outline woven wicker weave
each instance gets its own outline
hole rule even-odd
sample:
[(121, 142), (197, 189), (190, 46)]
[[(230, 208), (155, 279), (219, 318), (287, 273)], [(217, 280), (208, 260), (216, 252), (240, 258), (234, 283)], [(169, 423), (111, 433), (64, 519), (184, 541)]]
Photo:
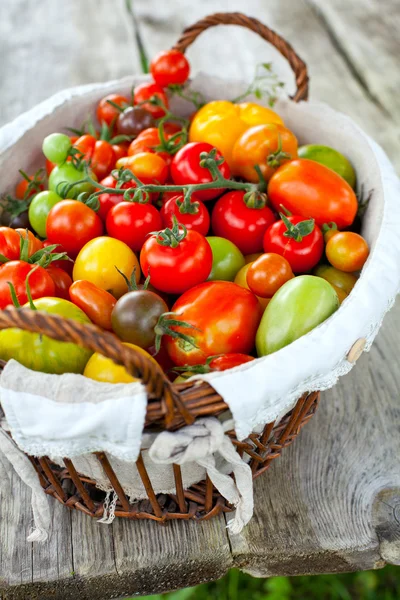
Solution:
[[(0, 312), (0, 329), (16, 327), (29, 331), (44, 334), (53, 339), (77, 343), (112, 359), (126, 368), (132, 375), (141, 379), (147, 389), (148, 399), (145, 429), (153, 431), (166, 429), (173, 430), (194, 422), (197, 417), (217, 416), (229, 409), (222, 397), (206, 382), (171, 383), (158, 365), (123, 344), (112, 334), (101, 330), (93, 325), (85, 325), (53, 315), (24, 309), (9, 308)], [(139, 519), (151, 519), (161, 522), (171, 519), (208, 519), (220, 513), (230, 511), (231, 507), (217, 492), (208, 478), (187, 490), (183, 489), (181, 470), (178, 465), (172, 465), (177, 495), (156, 495), (141, 455), (136, 465), (149, 499), (130, 504), (105, 454), (97, 453), (97, 457), (118, 497), (115, 516)], [(300, 430), (315, 412), (319, 399), (319, 393), (312, 392), (301, 397), (294, 408), (278, 423), (268, 423), (260, 434), (251, 434), (249, 438), (241, 442), (236, 439), (234, 430), (228, 433), (241, 455), (248, 454), (254, 478), (268, 469), (272, 460), (279, 456), (284, 448), (292, 443)], [(30, 457), (45, 491), (70, 508), (74, 508), (94, 517), (103, 516), (104, 494), (96, 488), (96, 482), (79, 474), (69, 459), (64, 459), (65, 468), (58, 467), (46, 457)], [(286, 41), (257, 20), (238, 13), (219, 13), (204, 18), (184, 31), (174, 48), (184, 52), (205, 29), (218, 25), (239, 25), (251, 30), (276, 47), (289, 62), (295, 74), (297, 89), (293, 97), (295, 101), (308, 98), (308, 78), (306, 66)]]

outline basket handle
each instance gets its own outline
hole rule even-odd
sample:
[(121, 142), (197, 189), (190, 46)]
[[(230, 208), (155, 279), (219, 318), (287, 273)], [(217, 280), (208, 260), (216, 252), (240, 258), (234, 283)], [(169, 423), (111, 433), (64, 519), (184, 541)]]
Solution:
[(219, 25), (238, 25), (253, 31), (259, 35), (265, 40), (273, 45), (288, 61), (295, 75), (297, 89), (295, 94), (291, 97), (294, 101), (307, 100), (309, 79), (306, 65), (286, 40), (258, 20), (238, 12), (226, 12), (210, 15), (198, 21), (184, 30), (181, 36), (173, 48), (184, 53), (202, 32), (211, 27)]
[(12, 307), (0, 311), (0, 330), (15, 327), (34, 333), (43, 334), (57, 341), (71, 342), (103, 355), (111, 359), (116, 363), (122, 365), (134, 377), (141, 379), (147, 390), (149, 399), (156, 398), (165, 403), (165, 420), (167, 428), (176, 417), (175, 407), (186, 423), (190, 424), (194, 422), (194, 418), (182, 401), (178, 392), (174, 390), (172, 385), (163, 372), (160, 366), (140, 353), (125, 345), (113, 334), (103, 330), (92, 324), (86, 324), (56, 315), (24, 308), (20, 309)]

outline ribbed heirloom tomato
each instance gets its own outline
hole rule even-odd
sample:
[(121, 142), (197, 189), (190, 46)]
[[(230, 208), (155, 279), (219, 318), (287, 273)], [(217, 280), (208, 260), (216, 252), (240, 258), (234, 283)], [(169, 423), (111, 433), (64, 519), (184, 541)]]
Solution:
[(307, 218), (314, 218), (317, 225), (321, 227), (326, 223), (334, 222), (340, 230), (353, 224), (358, 208), (358, 203), (355, 193), (348, 183), (338, 174), (323, 165), (308, 159), (295, 159), (281, 166), (271, 178), (268, 185), (268, 197), (276, 210), (281, 211), (283, 207), (291, 213)]
[[(249, 354), (254, 346), (255, 336), (262, 314), (262, 310), (256, 297), (253, 293), (231, 282), (206, 282), (189, 290), (180, 297), (172, 308), (172, 312), (176, 314), (178, 319), (190, 323), (195, 329), (189, 333), (193, 338), (193, 344), (180, 339), (167, 337), (165, 342), (167, 351), (174, 363), (179, 366), (201, 364), (205, 362), (208, 357), (220, 354), (231, 353)], [(177, 327), (176, 330), (188, 334), (187, 330)]]

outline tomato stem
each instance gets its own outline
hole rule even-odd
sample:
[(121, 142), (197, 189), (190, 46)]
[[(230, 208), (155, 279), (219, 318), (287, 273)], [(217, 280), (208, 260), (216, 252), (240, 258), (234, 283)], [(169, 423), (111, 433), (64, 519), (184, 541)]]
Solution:
[(282, 163), (282, 161), (291, 159), (291, 154), (287, 153), (282, 150), (282, 139), (280, 133), (278, 133), (278, 146), (276, 151), (269, 154), (267, 158), (267, 165), (273, 168), (278, 168)]
[(152, 235), (156, 235), (158, 244), (166, 247), (177, 248), (179, 244), (182, 240), (186, 238), (187, 234), (187, 229), (184, 225), (179, 223), (175, 215), (173, 215), (172, 218), (173, 224), (173, 228), (166, 228), (163, 230), (156, 232), (152, 232)]

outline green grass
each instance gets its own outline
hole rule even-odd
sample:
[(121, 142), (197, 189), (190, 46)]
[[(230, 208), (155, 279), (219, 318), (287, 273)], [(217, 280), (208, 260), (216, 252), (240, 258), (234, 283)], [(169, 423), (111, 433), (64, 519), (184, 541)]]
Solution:
[(234, 569), (219, 581), (163, 595), (148, 596), (148, 600), (400, 600), (400, 568), (388, 566), (381, 570), (347, 574), (290, 577), (278, 577), (267, 579), (261, 579), (253, 578)]

